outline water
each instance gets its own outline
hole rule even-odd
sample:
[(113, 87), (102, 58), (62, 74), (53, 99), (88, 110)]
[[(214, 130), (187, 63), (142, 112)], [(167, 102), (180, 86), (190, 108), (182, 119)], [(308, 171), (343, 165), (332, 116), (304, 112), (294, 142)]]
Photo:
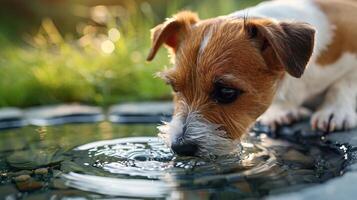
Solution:
[[(5, 197), (39, 199), (79, 197), (90, 199), (95, 198), (103, 198), (108, 199), (116, 197), (130, 198), (213, 199), (259, 198), (265, 196), (298, 190), (315, 184), (319, 184), (342, 173), (344, 164), (348, 158), (345, 146), (332, 144), (318, 138), (306, 140), (301, 139), (296, 143), (283, 140), (274, 140), (264, 135), (253, 135), (246, 137), (242, 143), (242, 152), (240, 156), (220, 158), (211, 160), (189, 157), (177, 157), (156, 136), (157, 131), (154, 125), (113, 125), (107, 122), (97, 124), (68, 125), (44, 128), (29, 127), (0, 132), (0, 196)], [(19, 181), (14, 178), (26, 174), (31, 178), (24, 182)], [(48, 173), (40, 174), (32, 170), (39, 169), (47, 169)]]

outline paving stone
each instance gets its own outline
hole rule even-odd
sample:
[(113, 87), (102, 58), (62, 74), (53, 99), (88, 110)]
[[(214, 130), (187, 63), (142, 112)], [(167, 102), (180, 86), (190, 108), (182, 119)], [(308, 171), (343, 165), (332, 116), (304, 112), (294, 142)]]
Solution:
[[(352, 164), (347, 167), (347, 170), (352, 171), (356, 171), (357, 173), (357, 163), (353, 164)], [(356, 179), (356, 181), (357, 181), (357, 180)]]
[(116, 123), (159, 123), (162, 121), (169, 121), (173, 112), (173, 106), (172, 102), (142, 102), (140, 103), (130, 103), (120, 104), (112, 106), (109, 110), (109, 121)]
[(341, 143), (347, 143), (352, 146), (355, 147), (357, 147), (357, 130), (355, 129), (352, 130), (343, 132), (340, 132), (334, 133), (327, 135), (327, 139), (333, 141), (335, 141)]
[[(356, 187), (357, 183), (357, 157), (356, 153), (357, 141), (357, 129), (348, 131), (331, 133), (330, 133), (325, 136), (326, 140), (327, 140), (333, 143), (346, 144), (351, 146), (353, 151), (350, 158), (351, 160), (346, 168), (346, 172), (343, 176), (332, 179), (325, 183), (313, 186), (312, 187), (289, 193), (273, 196), (268, 197), (267, 199), (272, 200), (283, 200), (287, 199), (292, 200), (303, 200), (308, 199), (323, 200), (342, 199), (347, 200), (351, 199), (356, 199), (357, 193)], [(317, 134), (310, 130), (308, 121), (302, 123), (298, 123), (292, 126), (291, 129), (285, 129), (289, 132), (284, 131), (280, 132), (280, 136), (290, 136), (292, 137), (298, 135), (304, 137), (315, 137), (321, 133), (317, 133)]]
[(62, 105), (46, 106), (36, 107), (30, 108), (26, 110), (25, 115), (29, 123), (33, 125), (39, 126), (43, 126), (56, 125), (70, 123), (85, 123), (96, 122), (104, 120), (104, 116), (101, 109), (98, 107), (90, 106), (75, 104), (71, 104), (69, 105)]
[(27, 125), (27, 121), (25, 120), (23, 111), (17, 108), (7, 107), (9, 108), (1, 108), (0, 111), (0, 130), (3, 129), (15, 128), (20, 127)]
[(323, 184), (315, 186), (299, 191), (281, 195), (273, 196), (266, 198), (269, 200), (287, 200), (285, 199), (294, 200), (304, 200), (308, 199), (321, 200), (334, 200), (338, 199), (349, 200), (355, 200), (357, 195), (356, 185), (357, 183), (357, 172), (347, 172), (344, 176), (335, 178)]

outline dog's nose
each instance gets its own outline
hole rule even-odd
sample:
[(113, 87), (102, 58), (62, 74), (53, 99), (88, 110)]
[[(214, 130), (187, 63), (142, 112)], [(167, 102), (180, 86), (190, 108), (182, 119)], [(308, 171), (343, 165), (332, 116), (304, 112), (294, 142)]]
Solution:
[(186, 156), (194, 156), (197, 151), (198, 147), (196, 144), (192, 143), (184, 143), (176, 142), (178, 143), (173, 143), (171, 146), (172, 150), (179, 155)]

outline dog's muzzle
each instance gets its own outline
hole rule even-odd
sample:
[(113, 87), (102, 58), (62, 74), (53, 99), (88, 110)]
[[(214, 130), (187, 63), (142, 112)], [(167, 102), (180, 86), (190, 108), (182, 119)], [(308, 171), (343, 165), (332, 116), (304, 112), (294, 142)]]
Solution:
[(190, 112), (186, 118), (179, 115), (175, 115), (172, 120), (172, 121), (163, 125), (158, 127), (160, 132), (159, 136), (161, 136), (171, 148), (174, 152), (180, 155), (187, 156), (191, 156), (208, 157), (225, 155), (233, 153), (236, 153), (240, 151), (238, 145), (239, 141), (234, 140), (228, 137), (225, 131), (221, 129), (221, 125), (214, 124), (205, 119), (203, 116), (196, 112)]

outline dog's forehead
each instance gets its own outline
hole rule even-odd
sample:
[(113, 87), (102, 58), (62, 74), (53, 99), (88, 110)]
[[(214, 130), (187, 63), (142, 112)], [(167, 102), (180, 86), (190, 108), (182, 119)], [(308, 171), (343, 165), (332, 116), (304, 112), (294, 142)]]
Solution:
[(214, 20), (206, 20), (193, 25), (191, 30), (187, 34), (182, 42), (181, 46), (176, 54), (175, 63), (175, 71), (183, 76), (195, 73), (199, 75), (195, 78), (202, 78), (203, 80), (212, 79), (221, 74), (231, 73), (232, 67), (238, 65), (240, 61), (244, 62), (245, 59), (237, 59), (241, 57), (246, 57), (252, 47), (246, 36), (242, 30), (243, 24), (243, 20), (230, 20), (216, 19)]

